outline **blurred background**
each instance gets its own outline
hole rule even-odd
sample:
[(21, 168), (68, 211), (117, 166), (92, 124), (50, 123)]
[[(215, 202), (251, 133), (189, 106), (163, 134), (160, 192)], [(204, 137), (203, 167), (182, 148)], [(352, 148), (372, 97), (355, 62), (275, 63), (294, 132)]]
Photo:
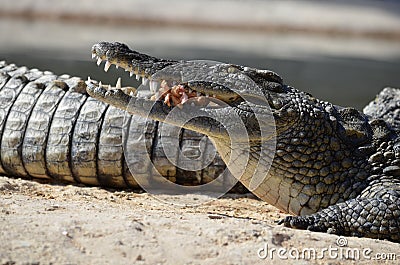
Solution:
[(400, 86), (400, 1), (387, 0), (286, 1), (252, 0), (245, 1), (235, 0), (89, 0), (82, 1), (62, 0), (0, 0), (0, 60), (45, 70), (50, 70), (58, 74), (67, 73), (85, 78), (89, 75), (94, 79), (114, 83), (120, 75), (125, 85), (135, 84), (136, 80), (129, 79), (124, 72), (113, 67), (106, 75), (91, 59), (90, 49), (93, 44), (100, 41), (118, 41), (126, 43), (133, 49), (159, 57), (175, 59), (206, 59), (232, 63), (273, 70), (282, 76), (287, 84), (339, 105), (352, 106), (361, 109), (385, 86)]

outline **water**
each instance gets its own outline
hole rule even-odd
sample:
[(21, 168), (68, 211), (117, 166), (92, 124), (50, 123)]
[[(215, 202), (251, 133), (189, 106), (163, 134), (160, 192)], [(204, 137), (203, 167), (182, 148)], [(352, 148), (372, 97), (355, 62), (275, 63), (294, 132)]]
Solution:
[(0, 60), (51, 71), (60, 74), (67, 73), (85, 78), (89, 77), (114, 85), (119, 75), (123, 77), (123, 84), (138, 86), (136, 80), (132, 79), (122, 70), (116, 70), (113, 66), (107, 74), (90, 59), (90, 46), (101, 40), (125, 42), (139, 51), (159, 57), (190, 60), (195, 59), (207, 59), (273, 70), (284, 78), (285, 83), (312, 94), (316, 97), (343, 106), (351, 106), (361, 110), (382, 89), (387, 86), (400, 87), (400, 45), (398, 41), (321, 36), (307, 36), (292, 34), (269, 34), (257, 32), (227, 31), (154, 27), (144, 28), (143, 26), (131, 27), (91, 24), (87, 25), (50, 21), (25, 21), (0, 18), (0, 32), (3, 36), (0, 45)]

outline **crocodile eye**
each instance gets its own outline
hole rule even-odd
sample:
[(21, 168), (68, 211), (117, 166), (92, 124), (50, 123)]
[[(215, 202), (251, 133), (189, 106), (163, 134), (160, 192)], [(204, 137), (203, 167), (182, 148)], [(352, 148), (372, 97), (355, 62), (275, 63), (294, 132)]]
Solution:
[(282, 84), (277, 83), (275, 82), (265, 81), (263, 84), (264, 88), (268, 89), (267, 90), (275, 92), (280, 93), (284, 92), (284, 88), (283, 88)]

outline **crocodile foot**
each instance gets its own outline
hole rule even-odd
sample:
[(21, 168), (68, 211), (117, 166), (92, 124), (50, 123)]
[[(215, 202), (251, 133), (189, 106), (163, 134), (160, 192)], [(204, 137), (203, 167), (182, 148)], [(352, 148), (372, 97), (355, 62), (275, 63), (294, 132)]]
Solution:
[(301, 216), (289, 216), (281, 220), (278, 224), (282, 224), (286, 227), (298, 229), (305, 229), (318, 232), (325, 232), (339, 235), (348, 236), (368, 237), (372, 238), (387, 239), (396, 242), (400, 242), (400, 205), (391, 199), (373, 198), (356, 198), (329, 207), (311, 215)]

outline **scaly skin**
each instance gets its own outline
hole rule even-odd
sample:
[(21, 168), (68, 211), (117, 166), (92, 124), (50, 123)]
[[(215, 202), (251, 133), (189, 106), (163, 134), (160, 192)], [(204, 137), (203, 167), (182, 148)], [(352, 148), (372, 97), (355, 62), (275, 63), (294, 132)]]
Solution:
[[(342, 108), (320, 100), (283, 83), (278, 75), (270, 71), (226, 64), (196, 66), (191, 62), (162, 60), (132, 51), (125, 44), (101, 42), (92, 47), (93, 56), (117, 65), (152, 81), (173, 80), (179, 82), (178, 76), (183, 64), (189, 71), (189, 78), (181, 86), (221, 100), (227, 105), (216, 108), (210, 108), (200, 105), (182, 104), (177, 108), (166, 106), (164, 99), (155, 101), (126, 94), (118, 90), (110, 90), (94, 82), (87, 82), (87, 91), (93, 97), (134, 114), (186, 128), (206, 135), (211, 139), (230, 170), (247, 188), (260, 198), (282, 210), (298, 216), (287, 217), (280, 222), (288, 227), (346, 235), (384, 239), (400, 242), (400, 142), (399, 134), (400, 106), (400, 89), (385, 89), (374, 103), (369, 106), (364, 114), (352, 108)], [(237, 132), (236, 124), (229, 119), (234, 116), (240, 117), (248, 134), (239, 134), (230, 140), (227, 131)], [(266, 136), (262, 134), (262, 130), (269, 127), (272, 115), (275, 122), (275, 132)], [(263, 144), (276, 138), (276, 148), (263, 148)], [(252, 185), (253, 176), (262, 178), (261, 185)], [(211, 115), (225, 121), (225, 127), (206, 115)], [(154, 75), (158, 71), (170, 67), (169, 74)], [(251, 79), (256, 85), (250, 86), (242, 82), (246, 78)], [(230, 79), (238, 81), (225, 86), (228, 72)], [(173, 109), (177, 114), (171, 119), (165, 119)], [(208, 78), (216, 73), (226, 73), (220, 77)], [(238, 154), (233, 162), (229, 157), (234, 153)], [(247, 144), (250, 149), (250, 155), (246, 157)], [(231, 148), (232, 141), (237, 145), (235, 149)], [(187, 121), (194, 113), (196, 117)], [(387, 105), (378, 105), (383, 101)]]

